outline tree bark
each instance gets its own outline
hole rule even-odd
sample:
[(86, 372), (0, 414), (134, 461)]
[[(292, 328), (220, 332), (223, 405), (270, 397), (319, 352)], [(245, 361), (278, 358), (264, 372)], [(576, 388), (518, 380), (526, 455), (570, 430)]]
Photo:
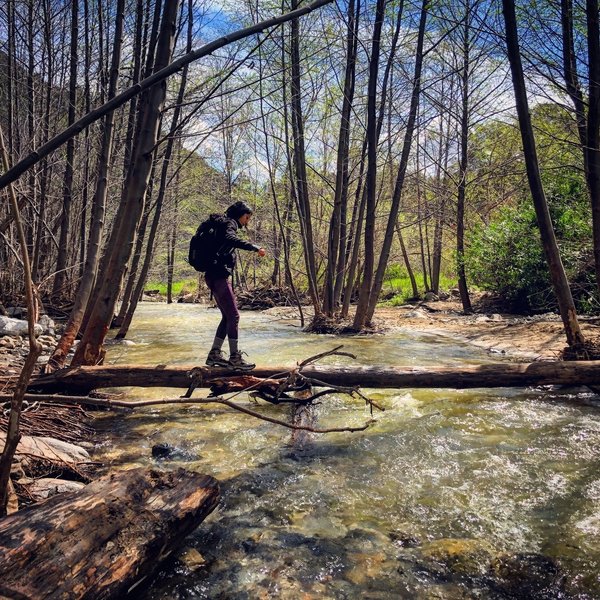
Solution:
[(43, 598), (122, 598), (136, 584), (155, 571), (157, 564), (180, 547), (186, 535), (192, 532), (216, 506), (219, 498), (219, 484), (212, 477), (179, 469), (168, 472), (139, 468), (115, 473), (90, 484), (78, 492), (57, 495), (42, 503), (20, 511), (0, 521), (0, 593), (10, 597)]
[[(496, 363), (481, 365), (391, 367), (337, 366), (309, 366), (302, 369), (304, 377), (316, 379), (326, 384), (346, 387), (359, 386), (366, 388), (444, 388), (464, 389), (471, 388), (519, 387), (543, 385), (596, 385), (600, 379), (600, 361), (541, 361), (532, 363)], [(152, 367), (133, 365), (81, 367), (62, 370), (50, 375), (39, 375), (32, 378), (29, 389), (50, 392), (65, 390), (80, 393), (87, 393), (93, 389), (136, 386), (141, 387), (158, 387), (189, 388), (192, 374), (199, 387), (210, 387), (213, 379), (239, 375), (239, 372), (205, 367), (178, 366), (166, 367), (162, 366)], [(284, 374), (295, 366), (281, 366), (256, 367), (248, 374), (254, 377), (270, 378)], [(0, 377), (0, 384), (6, 380)]]
[[(317, 285), (317, 270), (315, 262), (314, 242), (310, 201), (307, 178), (303, 112), (302, 111), (302, 93), (301, 84), (299, 36), (299, 20), (295, 19), (291, 21), (291, 38), (290, 42), (291, 64), (291, 102), (293, 145), (293, 155), (296, 197), (308, 282), (308, 289), (315, 312), (315, 316), (319, 314), (321, 310)], [(292, 0), (292, 11), (298, 7), (298, 0)]]
[(358, 0), (356, 8), (354, 0), (349, 0), (347, 12), (348, 16), (346, 50), (346, 60), (342, 107), (340, 125), (338, 137), (338, 145), (336, 169), (336, 180), (334, 196), (334, 204), (330, 222), (326, 275), (323, 296), (323, 311), (327, 316), (332, 317), (337, 309), (338, 299), (335, 293), (335, 283), (340, 280), (338, 270), (343, 263), (339, 260), (345, 251), (346, 239), (346, 218), (348, 197), (349, 171), (350, 121), (354, 96), (358, 29), (360, 9), (360, 0)]
[(397, 219), (412, 142), (421, 89), (421, 75), (423, 59), (423, 50), (425, 31), (429, 6), (429, 0), (423, 0), (420, 16), (411, 99), (409, 112), (398, 173), (387, 225), (376, 273), (372, 287), (368, 295), (368, 307), (364, 315), (362, 324), (355, 321), (356, 328), (359, 324), (361, 328), (372, 319), (382, 286), (393, 239), (394, 230)]
[[(101, 286), (82, 339), (74, 355), (73, 364), (97, 364), (103, 360), (104, 352), (102, 346), (113, 316), (115, 306), (121, 287), (123, 275), (130, 257), (137, 227), (144, 207), (144, 201), (149, 179), (155, 147), (157, 142), (159, 121), (166, 94), (166, 84), (164, 80), (149, 91), (145, 102), (140, 108), (141, 133), (130, 176), (124, 183), (127, 190), (125, 202), (127, 208), (123, 220), (115, 225), (118, 229), (115, 246), (111, 247), (106, 269), (102, 276)], [(168, 66), (173, 50), (178, 2), (165, 2), (155, 66), (157, 72)]]
[[(69, 318), (62, 335), (46, 367), (47, 371), (62, 367), (78, 333), (82, 324), (85, 312), (95, 283), (99, 259), (102, 236), (104, 227), (104, 217), (108, 186), (108, 175), (113, 146), (114, 112), (108, 112), (103, 124), (101, 147), (98, 163), (96, 186), (92, 204), (91, 222), (83, 276), (81, 280)], [(122, 45), (124, 12), (125, 0), (118, 0), (115, 18), (115, 30), (108, 95), (110, 100), (116, 94)]]
[[(60, 236), (56, 269), (52, 292), (52, 298), (56, 300), (65, 295), (64, 287), (67, 280), (68, 246), (68, 240), (71, 224), (71, 208), (73, 192), (73, 183), (75, 148), (75, 138), (70, 138), (67, 143), (63, 193), (63, 202), (61, 220)], [(77, 98), (77, 76), (78, 56), (77, 52), (79, 29), (79, 16), (78, 12), (79, 2), (71, 1), (71, 27), (69, 97), (68, 120), (68, 127), (75, 123), (75, 113)]]
[(468, 152), (469, 124), (470, 118), (469, 111), (470, 29), (470, 0), (466, 0), (466, 11), (464, 17), (463, 48), (461, 82), (460, 146), (459, 177), (457, 193), (457, 236), (456, 241), (458, 285), (464, 313), (471, 313), (472, 309), (467, 282), (464, 256), (465, 246), (464, 240), (465, 232), (465, 207), (468, 165)]
[(385, 0), (377, 0), (376, 12), (369, 66), (368, 94), (367, 105), (367, 159), (366, 186), (366, 213), (364, 239), (364, 264), (358, 304), (356, 309), (353, 327), (358, 330), (363, 329), (368, 319), (367, 315), (375, 261), (375, 221), (377, 173), (377, 146), (378, 136), (376, 114), (376, 101), (379, 67), (382, 25), (385, 14)]
[(514, 0), (503, 0), (503, 12), (506, 32), (508, 56), (510, 64), (518, 116), (528, 179), (541, 237), (542, 244), (549, 269), (552, 284), (559, 308), (569, 346), (576, 348), (583, 347), (585, 340), (580, 329), (572, 296), (560, 255), (540, 175), (535, 140), (532, 127), (520, 54)]

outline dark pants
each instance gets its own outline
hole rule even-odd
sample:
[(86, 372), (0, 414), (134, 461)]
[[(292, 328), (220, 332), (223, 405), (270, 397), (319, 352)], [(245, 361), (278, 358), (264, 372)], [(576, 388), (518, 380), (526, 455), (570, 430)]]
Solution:
[(213, 279), (207, 276), (206, 281), (208, 287), (211, 291), (216, 303), (222, 314), (222, 318), (216, 332), (216, 337), (224, 340), (226, 336), (232, 339), (238, 339), (238, 328), (240, 316), (236, 303), (236, 301), (230, 278), (225, 278)]

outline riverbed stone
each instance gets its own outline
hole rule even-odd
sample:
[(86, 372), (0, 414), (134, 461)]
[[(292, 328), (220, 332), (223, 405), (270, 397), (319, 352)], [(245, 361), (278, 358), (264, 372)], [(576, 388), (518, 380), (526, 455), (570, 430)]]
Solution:
[(453, 573), (466, 576), (473, 577), (484, 575), (488, 570), (489, 566), (496, 555), (494, 548), (489, 542), (480, 539), (458, 538), (442, 538), (424, 544), (421, 549), (421, 554), (426, 564), (424, 565), (427, 569), (440, 575), (449, 575)]
[(48, 334), (54, 337), (55, 331), (55, 324), (53, 320), (47, 315), (41, 315), (38, 321), (39, 325), (43, 328), (43, 332)]
[(16, 348), (16, 344), (14, 340), (10, 337), (8, 336), (4, 336), (0, 341), (0, 346), (9, 350), (12, 350)]
[(53, 478), (41, 478), (37, 479), (23, 478), (18, 481), (19, 484), (26, 485), (29, 492), (36, 501), (51, 497), (61, 493), (80, 491), (86, 485), (82, 482)]
[(205, 566), (207, 562), (203, 555), (195, 548), (187, 547), (179, 554), (178, 559), (181, 562), (192, 572), (197, 570)]
[(516, 554), (502, 554), (493, 559), (490, 565), (490, 573), (494, 577), (496, 586), (509, 595), (517, 594), (521, 597), (534, 598), (543, 598), (562, 597), (559, 593), (562, 582), (561, 570), (558, 564), (553, 558), (536, 553), (518, 553)]
[[(1, 316), (0, 319), (0, 336), (11, 335), (9, 336), (28, 335), (28, 322), (23, 320)], [(34, 331), (36, 336), (40, 335), (43, 331), (43, 327), (38, 324), (34, 324)]]

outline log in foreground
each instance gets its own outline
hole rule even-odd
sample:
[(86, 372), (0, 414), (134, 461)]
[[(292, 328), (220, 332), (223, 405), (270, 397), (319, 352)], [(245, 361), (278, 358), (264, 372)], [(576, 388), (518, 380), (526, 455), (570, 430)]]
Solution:
[(182, 470), (167, 472), (141, 468), (113, 474), (93, 482), (80, 491), (57, 496), (0, 520), (0, 594), (13, 598), (122, 598), (130, 589), (155, 570), (157, 563), (180, 547), (186, 535), (193, 531), (216, 506), (219, 498), (219, 484), (212, 477)]
[[(523, 387), (541, 385), (600, 385), (600, 361), (541, 361), (532, 363), (497, 363), (480, 365), (404, 367), (381, 367), (305, 366), (301, 371), (304, 377), (322, 382), (327, 385), (370, 388), (456, 388)], [(240, 375), (232, 370), (206, 367), (117, 365), (113, 366), (80, 367), (61, 370), (49, 375), (42, 375), (32, 378), (29, 390), (68, 390), (86, 393), (94, 389), (130, 386), (189, 388), (191, 384), (195, 387), (210, 387), (210, 380), (218, 377)], [(257, 367), (251, 373), (254, 377), (263, 378), (281, 377), (295, 367)]]

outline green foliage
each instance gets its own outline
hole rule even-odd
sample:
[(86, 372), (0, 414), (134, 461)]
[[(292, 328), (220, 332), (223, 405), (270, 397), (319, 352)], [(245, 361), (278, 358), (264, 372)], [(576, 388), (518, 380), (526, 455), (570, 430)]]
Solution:
[[(395, 263), (387, 266), (383, 289), (382, 296), (385, 298), (392, 294), (394, 295), (390, 298), (381, 303), (384, 305), (389, 306), (399, 306), (405, 304), (413, 299), (413, 291), (410, 279), (404, 265)], [(444, 275), (440, 275), (440, 289), (449, 289), (456, 286), (456, 279)], [(422, 273), (418, 272), (414, 274), (420, 295), (425, 292), (424, 278)]]
[[(521, 312), (541, 312), (556, 309), (556, 304), (542, 247), (534, 210), (532, 205), (522, 201), (519, 205), (501, 208), (487, 227), (480, 226), (472, 232), (470, 246), (465, 257), (470, 280), (481, 288), (498, 294), (514, 310)], [(589, 266), (591, 258), (591, 237), (589, 213), (583, 200), (575, 195), (577, 189), (561, 183), (548, 196), (553, 221), (567, 275), (572, 284), (574, 296), (580, 311), (590, 311), (594, 304), (594, 287)], [(566, 195), (560, 195), (561, 188)]]
[[(198, 284), (197, 278), (191, 278), (173, 282), (172, 292), (173, 296), (178, 296), (188, 294), (196, 291)], [(158, 290), (161, 295), (166, 296), (167, 294), (167, 283), (156, 281), (148, 281), (146, 284), (145, 289), (150, 290)]]
[[(474, 136), (474, 165), (496, 165), (492, 190), (499, 190), (508, 201), (488, 215), (484, 222), (471, 228), (468, 235), (468, 247), (465, 258), (469, 283), (498, 294), (514, 311), (537, 312), (556, 309), (556, 304), (542, 247), (534, 209), (526, 179), (513, 169), (504, 170), (507, 164), (522, 165), (520, 143), (517, 139), (518, 131), (514, 124), (497, 122), (479, 127)], [(541, 175), (564, 266), (571, 285), (579, 312), (590, 312), (597, 303), (593, 280), (591, 218), (588, 195), (583, 175), (581, 151), (578, 147), (576, 127), (572, 117), (563, 109), (553, 104), (540, 104), (532, 110)], [(478, 192), (483, 195), (488, 191), (481, 188)]]

